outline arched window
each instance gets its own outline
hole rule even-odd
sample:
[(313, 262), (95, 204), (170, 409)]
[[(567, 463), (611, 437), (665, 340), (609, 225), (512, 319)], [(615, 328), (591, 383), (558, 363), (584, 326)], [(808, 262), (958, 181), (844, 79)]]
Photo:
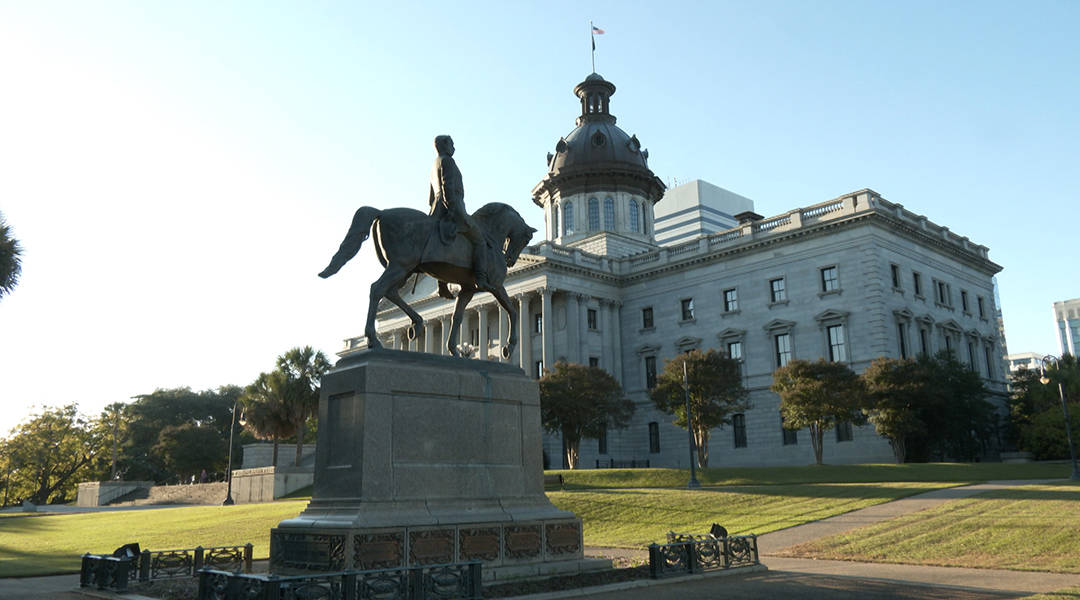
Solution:
[(589, 231), (595, 231), (599, 229), (600, 225), (600, 219), (599, 202), (597, 198), (590, 198), (588, 205), (588, 221)]
[(563, 236), (572, 234), (574, 230), (573, 215), (573, 202), (568, 201), (563, 204)]
[(629, 215), (628, 219), (629, 223), (629, 228), (631, 232), (639, 232), (639, 224), (638, 203), (631, 198), (629, 206)]
[(645, 202), (643, 202), (641, 207), (642, 217), (642, 222), (641, 229), (642, 233), (649, 235), (649, 228), (648, 213)]
[(559, 216), (560, 206), (556, 204), (552, 213), (552, 239), (559, 237)]
[(614, 230), (614, 200), (611, 196), (605, 198), (604, 203), (604, 230)]

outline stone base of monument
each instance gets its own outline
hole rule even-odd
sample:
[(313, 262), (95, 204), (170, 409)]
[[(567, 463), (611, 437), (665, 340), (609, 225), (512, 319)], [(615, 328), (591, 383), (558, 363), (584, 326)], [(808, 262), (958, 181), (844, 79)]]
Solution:
[(485, 581), (610, 568), (610, 561), (584, 558), (581, 521), (572, 513), (556, 509), (544, 495), (538, 385), (516, 367), (500, 363), (390, 350), (371, 350), (344, 357), (322, 380), (312, 502), (298, 517), (281, 522), (271, 533), (271, 570), (277, 573), (355, 569), (394, 568), (482, 560)]

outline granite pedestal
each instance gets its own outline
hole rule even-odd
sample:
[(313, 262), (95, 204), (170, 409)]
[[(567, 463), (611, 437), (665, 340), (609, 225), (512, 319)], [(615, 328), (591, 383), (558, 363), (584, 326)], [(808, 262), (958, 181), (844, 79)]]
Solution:
[(604, 568), (604, 563), (583, 558), (581, 519), (552, 505), (543, 492), (539, 386), (516, 367), (499, 363), (392, 350), (371, 350), (344, 357), (322, 380), (313, 497), (299, 517), (281, 522), (271, 533), (271, 567), (275, 572), (385, 568), (483, 560), (485, 580)]

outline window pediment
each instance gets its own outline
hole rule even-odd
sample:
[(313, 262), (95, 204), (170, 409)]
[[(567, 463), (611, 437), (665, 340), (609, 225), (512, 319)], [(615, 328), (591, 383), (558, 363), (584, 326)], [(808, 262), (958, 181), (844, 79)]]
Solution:
[(898, 309), (893, 311), (896, 318), (900, 320), (905, 320), (909, 321), (914, 319), (916, 315), (906, 308), (902, 309)]
[(768, 332), (783, 332), (792, 330), (796, 324), (796, 322), (779, 319), (775, 319), (770, 321), (764, 325), (764, 330)]
[(676, 348), (681, 352), (700, 348), (702, 338), (687, 336), (685, 336), (678, 339), (675, 343)]
[(925, 315), (916, 317), (916, 320), (920, 322), (927, 325), (932, 325), (935, 323), (935, 319), (930, 315), (929, 314)]
[(958, 333), (963, 333), (963, 327), (953, 319), (949, 319), (938, 325), (943, 329), (944, 329)]
[(644, 344), (636, 348), (636, 352), (640, 355), (653, 354), (657, 353), (661, 349), (661, 345), (649, 344)]
[(727, 328), (717, 333), (717, 338), (722, 340), (727, 339), (741, 338), (745, 337), (745, 330), (731, 328)]
[(845, 311), (841, 311), (833, 309), (827, 309), (814, 317), (817, 322), (822, 323), (826, 321), (846, 321), (848, 317), (849, 313)]

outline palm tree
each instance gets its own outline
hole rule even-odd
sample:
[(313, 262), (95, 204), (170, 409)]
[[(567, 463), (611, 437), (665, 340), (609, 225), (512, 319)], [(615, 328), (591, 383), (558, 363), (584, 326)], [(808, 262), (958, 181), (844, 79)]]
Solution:
[(290, 381), (283, 371), (276, 370), (269, 373), (261, 373), (256, 381), (246, 387), (239, 400), (243, 408), (245, 425), (258, 439), (271, 440), (273, 444), (272, 466), (277, 466), (279, 441), (292, 435), (296, 430), (288, 410)]
[(297, 441), (294, 465), (300, 465), (306, 422), (309, 417), (317, 414), (321, 377), (332, 367), (322, 351), (316, 351), (310, 346), (292, 348), (277, 359), (278, 371), (284, 373), (288, 381), (288, 391), (287, 412), (296, 432)]
[(12, 235), (11, 229), (6, 223), (1, 213), (0, 216), (0, 298), (12, 292), (21, 274), (21, 256), (22, 250), (20, 244)]

